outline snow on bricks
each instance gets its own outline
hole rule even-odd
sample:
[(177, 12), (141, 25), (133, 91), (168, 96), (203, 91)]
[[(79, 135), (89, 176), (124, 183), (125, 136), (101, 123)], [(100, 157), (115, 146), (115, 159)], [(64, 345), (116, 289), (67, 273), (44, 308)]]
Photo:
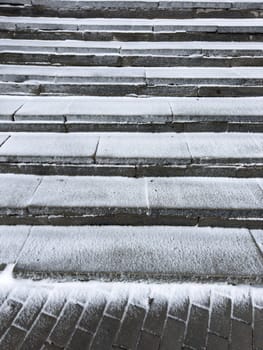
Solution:
[(229, 344), (238, 349), (254, 350), (259, 349), (263, 341), (262, 334), (262, 292), (260, 288), (214, 284), (207, 284), (201, 285), (185, 283), (181, 284), (109, 283), (96, 282), (78, 283), (55, 283), (51, 281), (33, 282), (25, 280), (12, 280), (10, 273), (5, 273), (0, 276), (1, 286), (0, 318), (1, 322), (0, 333), (0, 349), (22, 349), (27, 350), (63, 348), (68, 349), (103, 349), (108, 350), (109, 346), (118, 349), (128, 348), (148, 350), (159, 349), (163, 350), (180, 349), (185, 346), (197, 350), (201, 347), (206, 350), (220, 350), (227, 349)]

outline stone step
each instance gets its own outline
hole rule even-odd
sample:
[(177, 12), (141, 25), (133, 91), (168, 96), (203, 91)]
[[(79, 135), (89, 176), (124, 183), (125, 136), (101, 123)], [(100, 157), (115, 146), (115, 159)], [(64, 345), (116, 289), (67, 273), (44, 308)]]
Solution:
[(14, 131), (23, 131), (38, 132), (47, 131), (64, 132), (97, 131), (151, 131), (202, 132), (206, 131), (221, 132), (229, 131), (236, 132), (263, 132), (263, 97), (226, 98), (220, 97), (211, 98), (177, 97), (164, 98), (154, 97), (143, 98), (123, 97), (105, 97), (61, 96), (57, 97), (49, 96), (0, 96), (0, 130), (9, 132)]
[[(112, 280), (152, 280), (190, 282), (212, 281), (218, 282), (258, 284), (263, 282), (263, 230), (254, 230), (230, 228), (156, 226), (58, 226), (0, 226), (0, 235), (3, 249), (0, 258), (0, 264), (3, 269), (7, 262), (13, 262), (15, 275), (21, 277), (29, 277), (35, 279), (51, 278), (62, 279), (67, 278), (85, 280), (95, 279)], [(5, 252), (11, 248), (12, 256)]]
[(211, 42), (205, 41), (187, 42), (127, 42), (105, 41), (57, 40), (34, 40), (0, 39), (0, 59), (2, 63), (15, 64), (34, 64), (80, 66), (173, 66), (179, 65), (198, 66), (240, 66), (244, 65), (255, 66), (263, 66), (263, 43), (259, 42)]
[(263, 189), (262, 178), (242, 179), (219, 177), (184, 177), (140, 178), (92, 176), (45, 176), (0, 174), (0, 224), (75, 225), (93, 224), (146, 225), (184, 225), (217, 226), (262, 228), (263, 206)]
[(152, 176), (219, 176), (252, 177), (262, 176), (263, 171), (263, 133), (179, 133), (85, 133), (18, 133), (13, 134), (3, 133), (0, 137), (0, 172), (9, 173), (79, 175), (129, 176), (133, 177)]
[(165, 67), (78, 67), (34, 66), (28, 65), (24, 66), (18, 65), (0, 65), (0, 90), (1, 94), (63, 95), (96, 95), (119, 96), (134, 94), (139, 95), (178, 96), (197, 96), (201, 97), (210, 96), (261, 96), (263, 92), (263, 67), (257, 67)]
[(0, 16), (0, 38), (56, 40), (74, 39), (75, 40), (91, 40), (95, 41), (99, 40), (140, 41), (157, 41), (184, 40), (213, 41), (219, 40), (230, 41), (234, 40), (241, 41), (262, 41), (263, 37), (263, 18), (259, 18), (251, 19), (247, 18), (241, 19), (219, 19), (215, 18), (199, 19), (143, 19), (133, 18), (129, 19), (123, 18), (93, 18), (89, 19), (44, 17), (16, 17)]
[(255, 0), (251, 1), (245, 0), (226, 0), (222, 1), (210, 0), (203, 0), (199, 1), (191, 0), (139, 0), (135, 1), (129, 0), (122, 1), (112, 0), (83, 0), (79, 1), (71, 0), (34, 0), (30, 1), (10, 0), (2, 0), (0, 6), (1, 13), (6, 15), (49, 16), (84, 17), (127, 17), (148, 18), (158, 17), (169, 18), (202, 17), (262, 17), (263, 7), (261, 0)]
[(57, 283), (53, 281), (31, 282), (24, 279), (20, 280), (9, 278), (9, 272), (1, 276), (1, 303), (0, 314), (1, 332), (0, 346), (3, 350), (8, 348), (25, 350), (48, 349), (52, 348), (82, 350), (108, 350), (112, 348), (120, 349), (153, 350), (157, 349), (164, 350), (187, 348), (194, 349), (217, 350), (227, 349), (229, 343), (234, 348), (241, 350), (251, 350), (260, 349), (263, 340), (262, 335), (262, 287), (244, 286), (230, 286), (219, 284), (174, 283), (166, 284), (147, 283), (81, 282)]

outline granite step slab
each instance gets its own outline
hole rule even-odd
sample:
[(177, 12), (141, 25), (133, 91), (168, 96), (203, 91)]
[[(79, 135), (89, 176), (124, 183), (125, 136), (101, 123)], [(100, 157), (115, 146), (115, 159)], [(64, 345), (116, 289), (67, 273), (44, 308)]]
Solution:
[(137, 95), (180, 96), (197, 96), (201, 97), (210, 96), (210, 97), (217, 96), (255, 96), (262, 95), (263, 87), (263, 69), (260, 67), (234, 67), (230, 68), (214, 67), (101, 67), (68, 67), (42, 66), (0, 65), (0, 90), (2, 94), (59, 95), (92, 95), (123, 96), (133, 94)]
[(19, 173), (45, 175), (93, 175), (142, 177), (147, 176), (206, 176), (261, 177), (263, 169), (263, 134), (259, 133), (248, 134), (240, 133), (126, 133), (94, 133), (6, 133), (0, 134), (0, 169), (2, 173)]
[(258, 42), (204, 42), (200, 41), (192, 42), (136, 42), (96, 41), (66, 40), (62, 41), (56, 40), (29, 40), (7, 39), (0, 39), (0, 59), (2, 63), (15, 64), (63, 65), (94, 66), (172, 66), (180, 65), (201, 66), (240, 66), (244, 65), (255, 66), (259, 66), (263, 64), (263, 45)]
[(262, 227), (263, 197), (262, 179), (240, 179), (221, 177), (172, 177), (136, 178), (100, 176), (45, 176), (0, 174), (0, 224), (37, 224), (76, 225), (91, 224), (162, 225), (188, 225), (242, 227), (258, 228)]
[(94, 97), (72, 96), (63, 97), (43, 96), (11, 96), (1, 95), (0, 100), (0, 130), (10, 132), (14, 131), (41, 132), (70, 132), (93, 131), (131, 131), (194, 132), (224, 132), (228, 131), (243, 132), (263, 132), (263, 101), (262, 97), (224, 98), (212, 98), (172, 97), (168, 98), (152, 97), (145, 98), (123, 97)]
[(35, 1), (1, 1), (0, 8), (2, 14), (11, 16), (15, 15), (32, 16), (49, 16), (78, 17), (124, 17), (151, 18), (155, 17), (166, 18), (181, 18), (198, 17), (202, 18), (213, 17), (241, 17), (245, 18), (250, 17), (262, 17), (262, 2), (258, 0), (254, 1), (244, 1), (228, 0), (219, 2), (215, 1), (172, 1), (163, 0), (159, 1), (155, 0), (147, 1), (133, 1), (129, 0), (125, 1), (108, 0), (94, 1), (90, 0), (82, 1), (65, 0), (61, 1), (56, 0), (50, 1), (37, 0)]
[[(226, 281), (234, 283), (263, 283), (263, 258), (249, 231), (245, 229), (238, 229), (156, 226), (147, 227), (107, 226), (58, 227), (50, 226), (39, 226), (32, 228), (15, 264), (14, 273), (20, 276), (36, 279), (49, 277), (54, 278), (72, 278), (84, 280), (95, 279), (113, 280), (146, 279), (177, 281)], [(256, 232), (262, 241), (263, 231)]]
[(213, 41), (217, 40), (230, 41), (234, 40), (241, 41), (262, 41), (263, 33), (263, 18), (223, 19), (212, 18), (200, 19), (196, 18), (190, 19), (147, 19), (133, 18), (129, 19), (125, 18), (88, 18), (84, 19), (74, 18), (38, 17), (20, 17), (0, 16), (0, 24), (1, 38), (29, 39), (50, 40), (88, 40), (95, 41), (99, 40), (140, 41), (160, 41), (181, 40)]

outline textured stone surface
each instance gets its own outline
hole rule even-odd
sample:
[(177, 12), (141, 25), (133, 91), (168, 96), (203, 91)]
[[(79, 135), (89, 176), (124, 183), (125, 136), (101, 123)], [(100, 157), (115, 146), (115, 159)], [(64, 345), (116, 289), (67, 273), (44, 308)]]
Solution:
[(3, 211), (11, 213), (14, 212), (20, 212), (25, 209), (37, 188), (40, 183), (41, 179), (39, 177), (31, 176), (21, 176), (18, 178), (14, 175), (11, 174), (7, 175), (0, 174), (0, 212)]
[(190, 163), (190, 159), (191, 157), (183, 134), (176, 135), (170, 134), (152, 134), (148, 135), (143, 133), (136, 134), (126, 133), (115, 134), (104, 137), (101, 137), (98, 149), (96, 155), (96, 159), (98, 163), (137, 164), (165, 164), (170, 163), (185, 164)]
[(0, 112), (0, 120), (12, 120), (13, 116), (19, 109), (23, 104), (21, 100), (16, 98), (12, 98), (12, 100), (6, 98), (2, 99), (4, 98), (1, 99)]
[(138, 212), (145, 210), (147, 206), (145, 188), (143, 179), (138, 179), (115, 177), (69, 177), (65, 178), (61, 177), (45, 177), (41, 185), (36, 192), (31, 202), (30, 207), (30, 212), (55, 213), (61, 212), (61, 208), (65, 212), (72, 213), (80, 211), (87, 213), (106, 213), (111, 210), (118, 212), (118, 208), (122, 211), (127, 213)]
[[(35, 222), (48, 223), (48, 215), (56, 215), (51, 219), (55, 219), (62, 224), (74, 217), (83, 218), (82, 223), (101, 223), (100, 218), (107, 216), (107, 224), (114, 223), (120, 223), (125, 214), (125, 224), (137, 224), (142, 221), (146, 222), (151, 218), (151, 225), (156, 222), (159, 226), (162, 222), (156, 220), (157, 216), (166, 218), (165, 224), (173, 223), (175, 219), (180, 218), (184, 219), (183, 224), (187, 225), (197, 223), (199, 219), (214, 218), (215, 225), (222, 225), (229, 220), (236, 219), (238, 226), (242, 226), (243, 222), (249, 218), (253, 221), (254, 227), (260, 227), (259, 223), (262, 212), (263, 191), (256, 179), (238, 179), (222, 177), (181, 177), (136, 179), (127, 177), (85, 176), (45, 176), (41, 177), (26, 175), (8, 175), (1, 174), (0, 191), (1, 195), (0, 204), (2, 215), (2, 225), (10, 221), (9, 215), (10, 211), (16, 214), (12, 222), (23, 219), (30, 224)], [(81, 224), (78, 220), (72, 220), (72, 224)], [(193, 221), (189, 221), (191, 217)]]
[(18, 134), (12, 135), (6, 143), (0, 149), (0, 161), (8, 162), (42, 162), (51, 163), (49, 162), (62, 163), (66, 162), (73, 163), (93, 163), (97, 145), (98, 143), (98, 137), (95, 135), (87, 135), (83, 133), (73, 134), (64, 134), (50, 133), (48, 134), (38, 133), (32, 134)]
[[(248, 231), (243, 229), (230, 229), (150, 226), (146, 227), (106, 226), (56, 227), (48, 226), (32, 227), (31, 233), (19, 257), (15, 272), (36, 277), (40, 274), (50, 276), (63, 274), (71, 276), (96, 277), (102, 276), (106, 278), (130, 277), (140, 279), (149, 276), (160, 279), (201, 279), (205, 278), (235, 280), (252, 280), (262, 279), (263, 261)], [(145, 320), (144, 329), (160, 336), (164, 316), (160, 312), (158, 325), (151, 321), (151, 313), (158, 313), (159, 305), (153, 303)], [(228, 327), (222, 315), (216, 315), (217, 322), (222, 317), (222, 327)], [(224, 337), (227, 330), (214, 329), (215, 333), (221, 333)], [(219, 305), (221, 312), (225, 306)], [(211, 326), (213, 330), (213, 314)], [(221, 299), (217, 296), (216, 301)], [(213, 310), (216, 312), (216, 305)], [(161, 246), (158, 242), (162, 242)]]
[[(13, 103), (23, 105), (21, 109), (14, 113), (14, 121), (7, 122), (0, 124), (5, 130), (50, 131), (57, 131), (57, 123), (63, 124), (63, 131), (71, 131), (96, 130), (106, 124), (107, 130), (130, 131), (136, 131), (151, 126), (153, 132), (156, 128), (165, 130), (192, 131), (202, 130), (209, 131), (216, 130), (216, 126), (220, 126), (220, 131), (227, 131), (228, 127), (234, 123), (239, 127), (235, 131), (247, 131), (251, 128), (253, 123), (257, 123), (254, 131), (260, 132), (259, 127), (262, 123), (262, 115), (263, 101), (262, 97), (245, 97), (235, 98), (225, 97), (215, 98), (173, 97), (153, 97), (143, 98), (121, 97), (105, 97), (61, 96), (57, 97), (49, 96), (2, 96), (0, 98), (0, 113), (5, 114), (5, 106), (12, 107)], [(170, 126), (173, 119), (173, 130)]]
[(0, 243), (1, 241), (0, 250), (0, 265), (1, 269), (8, 264), (13, 264), (15, 263), (22, 248), (29, 234), (31, 227), (29, 226), (21, 226), (17, 227), (11, 226), (0, 226)]
[(62, 2), (62, 6), (60, 1), (53, 0), (48, 2), (38, 0), (28, 1), (11, 1), (4, 0), (2, 3), (2, 13), (21, 14), (29, 15), (34, 14), (42, 15), (46, 14), (56, 16), (79, 17), (119, 17), (130, 17), (151, 18), (155, 16), (171, 18), (173, 16), (177, 18), (192, 17), (209, 17), (214, 16), (231, 18), (239, 16), (244, 17), (262, 17), (261, 10), (263, 5), (258, 1), (231, 1), (227, 0), (218, 2), (214, 1), (178, 1), (164, 0), (158, 1), (154, 0), (148, 1), (110, 1), (81, 1), (81, 3), (67, 0)]
[(152, 208), (163, 208), (164, 211), (171, 209), (177, 210), (175, 209), (205, 208), (208, 210), (214, 206), (219, 210), (227, 210), (227, 208), (231, 208), (233, 210), (245, 210), (250, 207), (261, 209), (262, 205), (263, 195), (258, 186), (252, 181), (248, 181), (243, 183), (244, 186), (240, 186), (240, 182), (235, 179), (226, 178), (222, 179), (211, 179), (203, 177), (204, 178), (173, 178), (154, 178), (149, 181), (149, 203)]

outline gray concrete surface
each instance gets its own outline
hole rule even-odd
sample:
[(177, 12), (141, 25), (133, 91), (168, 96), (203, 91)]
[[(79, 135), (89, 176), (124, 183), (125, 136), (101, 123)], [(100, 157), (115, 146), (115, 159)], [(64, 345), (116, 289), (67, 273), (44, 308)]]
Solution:
[[(139, 179), (126, 177), (90, 176), (37, 176), (0, 174), (1, 194), (1, 224), (25, 222), (29, 224), (35, 223), (42, 224), (52, 221), (57, 224), (79, 224), (83, 223), (102, 224), (101, 220), (110, 224), (156, 224), (172, 224), (180, 222), (184, 225), (193, 225), (204, 222), (208, 225), (231, 225), (254, 227), (260, 228), (262, 213), (263, 190), (256, 179), (240, 179), (220, 177), (176, 177)], [(15, 215), (9, 217), (10, 213)]]
[[(102, 278), (108, 280), (143, 279), (199, 281), (203, 280), (236, 282), (243, 283), (263, 283), (263, 259), (248, 230), (238, 229), (156, 226), (151, 227), (111, 226), (90, 226), (72, 227), (36, 226), (31, 229), (30, 234), (18, 257), (15, 267), (15, 273), (21, 276), (29, 276), (36, 279), (46, 277), (58, 278), (95, 279)], [(262, 231), (257, 231), (257, 234), (262, 236)], [(17, 232), (21, 231), (17, 226)]]

